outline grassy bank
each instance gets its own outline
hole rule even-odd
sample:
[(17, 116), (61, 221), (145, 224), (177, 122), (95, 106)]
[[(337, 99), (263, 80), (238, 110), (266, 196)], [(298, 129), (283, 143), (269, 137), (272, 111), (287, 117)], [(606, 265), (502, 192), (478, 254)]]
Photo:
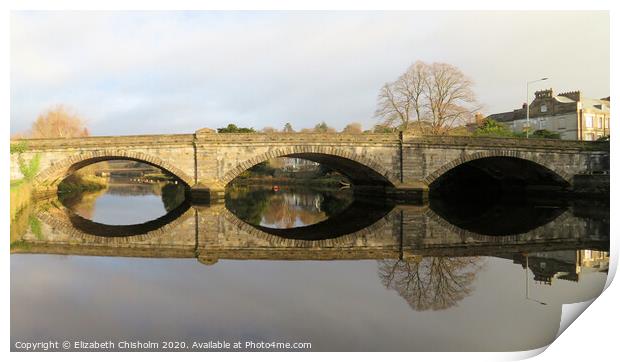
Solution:
[(24, 180), (11, 180), (10, 191), (10, 221), (13, 222), (18, 213), (29, 205), (31, 200), (32, 192), (32, 187), (31, 183)]
[(32, 228), (33, 221), (31, 219), (30, 215), (32, 211), (32, 193), (33, 189), (31, 183), (26, 180), (11, 180), (10, 187), (10, 241), (11, 245), (20, 239), (29, 228)]
[(24, 207), (17, 211), (12, 217), (10, 227), (10, 240), (11, 246), (16, 242), (20, 240), (23, 236), (29, 229), (33, 229), (40, 234), (40, 224), (37, 219), (32, 216), (32, 210), (33, 208), (32, 203), (27, 203)]
[(68, 177), (62, 182), (58, 185), (58, 189), (59, 193), (66, 194), (80, 192), (98, 191), (107, 188), (108, 182), (108, 178), (91, 175), (81, 175), (75, 174)]
[(176, 178), (172, 176), (167, 174), (161, 173), (153, 173), (151, 174), (144, 174), (143, 178), (154, 181), (174, 181), (175, 179)]

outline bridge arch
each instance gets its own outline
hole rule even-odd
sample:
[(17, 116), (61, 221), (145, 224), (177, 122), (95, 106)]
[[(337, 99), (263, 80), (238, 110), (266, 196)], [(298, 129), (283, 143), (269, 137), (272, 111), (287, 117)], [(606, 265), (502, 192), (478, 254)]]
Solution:
[(399, 182), (398, 175), (391, 170), (385, 167), (381, 161), (370, 155), (354, 153), (342, 148), (329, 146), (305, 145), (299, 145), (299, 146), (276, 148), (251, 158), (240, 163), (225, 174), (221, 181), (226, 185), (242, 173), (253, 166), (262, 162), (279, 157), (288, 157), (305, 159), (326, 165), (348, 177), (354, 184), (361, 185), (368, 185), (390, 187)]
[(123, 150), (107, 150), (102, 150), (83, 152), (73, 155), (53, 164), (49, 167), (38, 174), (35, 178), (35, 185), (42, 186), (56, 186), (66, 177), (72, 173), (86, 166), (99, 162), (113, 160), (131, 160), (145, 163), (159, 168), (175, 176), (188, 185), (193, 185), (193, 178), (175, 166), (155, 156), (139, 152)]
[(518, 151), (502, 150), (489, 150), (468, 154), (470, 155), (464, 154), (450, 162), (447, 163), (425, 177), (423, 181), (428, 187), (448, 172), (464, 164), (478, 160), (496, 158), (503, 158), (523, 160), (530, 162), (546, 170), (557, 177), (561, 182), (567, 185), (572, 184), (572, 177), (560, 169), (556, 167), (551, 163), (539, 157), (535, 157), (528, 153)]

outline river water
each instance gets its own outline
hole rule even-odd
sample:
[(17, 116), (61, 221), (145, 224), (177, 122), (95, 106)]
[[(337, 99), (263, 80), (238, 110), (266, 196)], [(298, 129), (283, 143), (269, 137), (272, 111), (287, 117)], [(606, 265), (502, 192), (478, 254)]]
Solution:
[(228, 189), (224, 205), (189, 205), (179, 184), (140, 184), (127, 180), (115, 180), (106, 190), (45, 201), (30, 208), (20, 225), (24, 230), (11, 247), (11, 349), (20, 341), (112, 341), (119, 350), (123, 341), (142, 342), (180, 342), (169, 346), (191, 351), (192, 342), (226, 342), (253, 349), (246, 342), (311, 342), (311, 351), (511, 351), (537, 348), (552, 342), (559, 327), (562, 304), (585, 301), (600, 295), (607, 277), (609, 241), (609, 206), (582, 202), (529, 200), (518, 203), (502, 202), (472, 209), (465, 205), (451, 205), (444, 200), (431, 200), (430, 205), (396, 205), (388, 201), (356, 198), (351, 189), (286, 186), (279, 187), (239, 186)]

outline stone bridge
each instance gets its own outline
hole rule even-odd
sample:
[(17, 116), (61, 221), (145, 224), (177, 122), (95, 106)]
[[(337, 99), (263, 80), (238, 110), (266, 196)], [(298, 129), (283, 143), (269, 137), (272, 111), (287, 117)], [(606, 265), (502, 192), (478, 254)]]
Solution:
[(541, 225), (532, 225), (531, 229), (510, 235), (487, 235), (454, 226), (436, 214), (427, 206), (400, 205), (388, 208), (358, 226), (357, 230), (351, 229), (344, 220), (337, 221), (343, 227), (334, 229), (333, 224), (323, 229), (318, 222), (314, 227), (314, 240), (298, 236), (294, 233), (283, 234), (277, 231), (294, 229), (271, 229), (254, 226), (241, 221), (222, 204), (208, 205), (183, 205), (168, 215), (148, 223), (131, 226), (112, 226), (99, 224), (80, 218), (55, 201), (37, 207), (35, 212), (30, 216), (38, 220), (38, 227), (26, 231), (19, 242), (12, 245), (11, 253), (32, 253), (111, 256), (196, 258), (202, 263), (211, 264), (223, 259), (322, 260), (347, 259), (414, 259), (425, 256), (500, 256), (545, 251), (587, 249), (609, 250), (609, 223), (599, 219), (576, 217), (570, 209), (560, 209)]
[(207, 129), (191, 134), (135, 136), (95, 137), (63, 139), (27, 139), (25, 152), (11, 155), (11, 179), (21, 179), (20, 160), (27, 162), (35, 157), (39, 158), (39, 171), (34, 180), (37, 191), (55, 192), (57, 186), (66, 176), (83, 167), (96, 162), (118, 159), (136, 160), (156, 166), (176, 176), (190, 187), (195, 201), (221, 199), (227, 184), (237, 176), (257, 163), (281, 156), (297, 157), (325, 164), (347, 176), (357, 190), (381, 190), (411, 199), (423, 199), (432, 183), (451, 170), (463, 165), (472, 163), (494, 177), (507, 177), (520, 178), (529, 183), (555, 184), (567, 187), (573, 186), (575, 175), (609, 171), (609, 143), (530, 139), (515, 139), (460, 137), (416, 137), (406, 134), (313, 134), (291, 133), (261, 134), (217, 134)]

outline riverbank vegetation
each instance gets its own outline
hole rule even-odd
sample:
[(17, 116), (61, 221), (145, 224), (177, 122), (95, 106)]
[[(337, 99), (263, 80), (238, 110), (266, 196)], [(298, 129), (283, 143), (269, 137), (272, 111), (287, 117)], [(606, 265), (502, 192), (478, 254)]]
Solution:
[(16, 217), (19, 212), (29, 205), (32, 195), (32, 187), (30, 183), (24, 180), (12, 180), (10, 187), (10, 221), (12, 222)]
[(29, 205), (32, 197), (33, 191), (32, 181), (39, 170), (40, 158), (38, 154), (34, 155), (30, 160), (25, 160), (23, 154), (27, 149), (27, 144), (24, 140), (18, 143), (11, 144), (10, 152), (12, 157), (16, 157), (22, 177), (21, 179), (11, 180), (10, 183), (10, 221), (12, 222), (20, 211)]
[[(34, 122), (29, 130), (21, 134), (15, 134), (11, 136), (10, 153), (12, 158), (16, 158), (21, 178), (10, 180), (10, 211), (11, 233), (11, 242), (15, 241), (14, 237), (25, 230), (24, 225), (28, 224), (33, 231), (39, 230), (36, 220), (29, 220), (25, 215), (29, 215), (28, 209), (32, 203), (34, 192), (34, 178), (40, 171), (40, 154), (36, 154), (26, 157), (25, 153), (28, 151), (28, 138), (59, 138), (88, 136), (89, 132), (83, 120), (65, 106), (57, 105), (40, 114)], [(100, 186), (100, 181), (88, 180), (88, 187), (92, 187), (96, 183)]]
[(376, 124), (370, 129), (364, 130), (359, 122), (353, 122), (346, 125), (340, 133), (338, 131), (324, 122), (320, 122), (312, 128), (304, 128), (296, 132), (288, 122), (281, 131), (272, 127), (266, 127), (259, 131), (249, 128), (239, 127), (234, 124), (230, 124), (225, 128), (219, 128), (218, 133), (265, 133), (269, 134), (286, 133), (317, 133), (368, 134), (394, 134), (401, 132), (409, 135), (420, 136), (430, 135), (443, 136), (484, 137), (525, 138), (535, 138), (560, 139), (559, 133), (550, 131), (544, 129), (538, 130), (534, 130), (528, 133), (524, 132), (515, 132), (494, 119), (488, 118), (483, 118), (479, 115), (474, 121), (476, 115), (472, 115), (472, 119), (468, 122), (458, 125), (447, 127), (441, 131), (437, 131), (437, 126), (433, 126), (431, 122), (423, 120), (408, 121), (407, 123), (396, 124), (383, 121)]
[(236, 185), (296, 185), (300, 185), (334, 187), (349, 183), (348, 179), (339, 173), (324, 165), (313, 162), (300, 159), (283, 157), (262, 162), (250, 168), (239, 175), (232, 183)]
[(31, 213), (31, 203), (27, 202), (22, 208), (15, 212), (14, 211), (13, 207), (11, 207), (11, 214), (10, 237), (10, 243), (12, 244), (17, 241), (27, 232), (29, 225), (29, 217)]
[(58, 194), (66, 194), (78, 192), (90, 192), (106, 189), (108, 184), (108, 179), (106, 178), (87, 173), (80, 173), (79, 171), (64, 179), (58, 186)]

